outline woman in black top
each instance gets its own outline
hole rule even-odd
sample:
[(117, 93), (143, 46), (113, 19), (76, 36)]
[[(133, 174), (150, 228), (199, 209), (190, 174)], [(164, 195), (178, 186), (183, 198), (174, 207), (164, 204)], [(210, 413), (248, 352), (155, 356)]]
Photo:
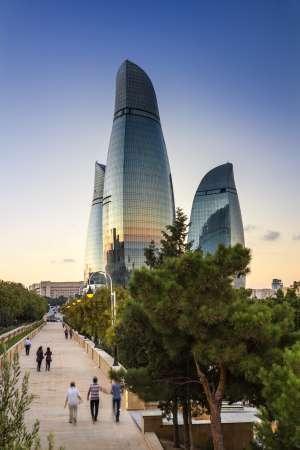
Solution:
[(42, 359), (43, 361), (44, 357), (42, 346), (40, 346), (37, 351), (36, 354), (37, 370), (38, 371), (42, 370), (41, 369)]
[(52, 361), (52, 353), (49, 347), (47, 347), (47, 350), (45, 354), (46, 360), (46, 370), (50, 371), (50, 365)]

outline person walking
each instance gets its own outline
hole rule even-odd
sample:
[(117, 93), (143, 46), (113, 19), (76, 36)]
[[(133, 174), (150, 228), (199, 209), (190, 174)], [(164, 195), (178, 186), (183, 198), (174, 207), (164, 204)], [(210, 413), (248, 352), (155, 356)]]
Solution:
[(71, 382), (67, 394), (64, 407), (66, 408), (67, 404), (69, 408), (69, 423), (77, 424), (77, 415), (78, 403), (82, 401), (79, 390), (75, 387), (75, 382)]
[(38, 371), (42, 370), (41, 369), (42, 360), (44, 359), (44, 355), (42, 346), (40, 346), (37, 351), (36, 354), (37, 370)]
[(112, 403), (114, 414), (116, 418), (116, 422), (119, 422), (120, 413), (121, 397), (121, 392), (122, 390), (120, 382), (116, 380), (112, 380), (111, 395), (112, 393)]
[(65, 338), (68, 339), (68, 330), (66, 327), (64, 333), (65, 334)]
[(93, 422), (94, 424), (97, 420), (99, 408), (100, 396), (100, 391), (107, 393), (107, 391), (101, 387), (98, 383), (98, 381), (97, 377), (93, 377), (93, 383), (90, 385), (87, 396), (87, 400), (90, 400), (90, 409)]
[(46, 369), (46, 371), (50, 371), (50, 367), (52, 360), (52, 353), (49, 346), (48, 348), (47, 346), (47, 350), (45, 354), (46, 360), (45, 359), (46, 365), (45, 371)]
[(25, 342), (25, 351), (27, 356), (29, 355), (31, 346), (32, 345), (31, 341), (29, 337), (26, 337)]
[(73, 331), (70, 327), (69, 334), (71, 340), (73, 336)]

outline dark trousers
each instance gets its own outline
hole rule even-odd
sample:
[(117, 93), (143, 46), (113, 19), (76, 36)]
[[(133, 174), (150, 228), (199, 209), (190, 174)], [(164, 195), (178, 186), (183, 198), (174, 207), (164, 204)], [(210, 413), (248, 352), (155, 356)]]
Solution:
[(41, 369), (42, 360), (38, 360), (37, 363), (37, 370), (40, 371)]
[(96, 421), (98, 416), (99, 404), (99, 399), (95, 399), (97, 400), (90, 400), (90, 407), (92, 418)]
[(27, 355), (29, 355), (30, 350), (30, 346), (25, 346), (26, 354)]
[(47, 361), (46, 359), (46, 372), (47, 370), (50, 371), (50, 369), (51, 361)]
[(119, 421), (120, 411), (120, 407), (121, 399), (117, 399), (113, 398), (113, 410), (116, 417), (116, 420)]

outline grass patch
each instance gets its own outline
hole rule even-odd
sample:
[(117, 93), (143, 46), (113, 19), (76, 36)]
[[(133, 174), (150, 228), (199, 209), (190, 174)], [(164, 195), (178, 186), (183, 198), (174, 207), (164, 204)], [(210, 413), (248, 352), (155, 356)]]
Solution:
[(4, 349), (2, 345), (0, 348), (0, 354), (1, 354), (5, 353), (3, 352), (9, 350), (11, 347), (21, 340), (29, 334), (35, 329), (40, 326), (43, 322), (43, 320), (42, 320), (37, 323), (23, 332), (13, 337), (5, 342), (5, 349)]
[(29, 324), (27, 323), (17, 323), (12, 325), (11, 325), (7, 327), (0, 327), (0, 338), (1, 336), (1, 335), (13, 330), (21, 326)]

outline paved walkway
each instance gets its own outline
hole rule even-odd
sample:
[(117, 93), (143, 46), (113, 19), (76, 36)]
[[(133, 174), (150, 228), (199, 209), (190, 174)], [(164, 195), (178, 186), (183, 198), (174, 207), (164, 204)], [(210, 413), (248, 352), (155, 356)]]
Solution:
[[(30, 356), (25, 356), (25, 350), (20, 357), (22, 371), (30, 371), (30, 388), (32, 393), (37, 396), (33, 402), (27, 421), (28, 425), (32, 424), (35, 419), (39, 419), (42, 444), (44, 449), (47, 435), (51, 432), (55, 433), (56, 448), (60, 445), (64, 446), (66, 450), (144, 450), (148, 448), (145, 443), (143, 437), (126, 410), (121, 410), (120, 423), (115, 423), (112, 415), (111, 396), (103, 393), (101, 395), (101, 404), (97, 423), (93, 424), (90, 416), (89, 403), (86, 399), (89, 386), (93, 376), (97, 376), (101, 385), (109, 389), (110, 383), (78, 344), (64, 337), (62, 324), (48, 323), (33, 340)], [(70, 381), (75, 381), (80, 391), (83, 401), (78, 410), (78, 424), (74, 425), (68, 423), (68, 408), (64, 409), (64, 402)], [(41, 373), (36, 371), (35, 353), (39, 345), (43, 346), (44, 352), (49, 345), (53, 353), (53, 360), (50, 372), (46, 372), (43, 364)]]

